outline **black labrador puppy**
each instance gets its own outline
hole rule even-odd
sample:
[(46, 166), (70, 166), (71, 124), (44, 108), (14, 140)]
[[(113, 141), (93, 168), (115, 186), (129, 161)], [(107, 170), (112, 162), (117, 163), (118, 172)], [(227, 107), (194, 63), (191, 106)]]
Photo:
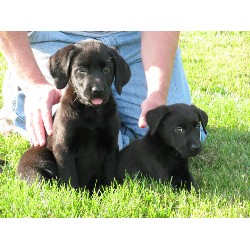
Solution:
[(57, 88), (62, 89), (68, 84), (60, 103), (60, 107), (56, 113), (53, 126), (53, 135), (48, 138), (46, 147), (32, 147), (26, 151), (20, 160), (17, 170), (21, 177), (31, 183), (38, 178), (39, 180), (44, 179), (58, 178), (61, 183), (70, 184), (75, 188), (85, 187), (92, 191), (97, 180), (99, 184), (109, 184), (113, 179), (115, 175), (116, 161), (116, 155), (118, 148), (118, 142), (119, 120), (115, 101), (112, 94), (111, 87), (113, 79), (116, 91), (121, 95), (122, 87), (129, 81), (131, 73), (128, 65), (115, 49), (95, 40), (86, 40), (73, 45), (69, 45), (56, 52), (49, 60), (49, 68), (51, 76), (53, 77)]
[(146, 115), (146, 120), (150, 129), (146, 136), (141, 139), (135, 140), (118, 154), (117, 181), (122, 182), (126, 173), (131, 174), (139, 172), (143, 175), (149, 176), (159, 180), (160, 179), (164, 181), (171, 181), (172, 186), (177, 189), (185, 188), (190, 191), (192, 186), (197, 190), (196, 185), (190, 172), (188, 166), (188, 157), (196, 156), (201, 151), (200, 134), (200, 121), (202, 125), (205, 132), (206, 132), (205, 127), (208, 122), (208, 117), (205, 112), (193, 105), (181, 104), (175, 104), (167, 106), (164, 105), (149, 111)]

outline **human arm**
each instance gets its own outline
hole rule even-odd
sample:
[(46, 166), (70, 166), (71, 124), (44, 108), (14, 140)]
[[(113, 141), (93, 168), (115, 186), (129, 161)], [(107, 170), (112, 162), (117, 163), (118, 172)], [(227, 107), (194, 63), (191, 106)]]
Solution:
[(51, 109), (53, 105), (59, 102), (62, 93), (58, 90), (47, 81), (39, 68), (32, 51), (29, 42), (27, 32), (0, 32), (0, 49), (13, 73), (15, 73), (19, 83), (19, 87), (24, 91), (26, 97), (25, 104), (26, 128), (32, 144), (36, 146), (41, 145), (42, 146), (46, 144), (46, 140), (45, 129), (48, 135), (52, 134), (52, 113)]
[(143, 128), (147, 126), (145, 116), (148, 111), (161, 105), (166, 104), (166, 101), (172, 73), (176, 51), (178, 45), (179, 37), (179, 32), (156, 32), (143, 31), (141, 39), (141, 50), (142, 60), (145, 72), (148, 90), (147, 94), (147, 98), (142, 102), (141, 107), (141, 115), (139, 119), (139, 127)]

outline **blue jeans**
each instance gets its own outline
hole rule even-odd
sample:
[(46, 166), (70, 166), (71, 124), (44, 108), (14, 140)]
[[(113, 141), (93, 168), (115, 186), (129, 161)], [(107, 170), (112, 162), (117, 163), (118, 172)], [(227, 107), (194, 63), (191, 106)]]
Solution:
[[(113, 88), (113, 93), (117, 103), (119, 115), (121, 121), (121, 125), (118, 142), (120, 150), (129, 144), (130, 140), (144, 136), (148, 130), (147, 128), (141, 129), (138, 125), (138, 121), (141, 111), (141, 103), (146, 98), (147, 94), (146, 80), (141, 58), (141, 32), (52, 32), (49, 31), (45, 32), (30, 32), (29, 37), (31, 46), (36, 59), (41, 70), (48, 81), (54, 83), (50, 75), (47, 66), (48, 58), (59, 49), (71, 43), (75, 43), (87, 39), (97, 39), (109, 46), (115, 46), (120, 54), (126, 61), (129, 64), (132, 74), (130, 81), (123, 87), (120, 97)], [(191, 104), (191, 99), (190, 92), (183, 68), (180, 49), (178, 48), (176, 52), (175, 61), (172, 74), (169, 92), (167, 97), (166, 104), (181, 103)], [(25, 96), (23, 92), (18, 89), (18, 83), (14, 81), (14, 78), (9, 77), (9, 84), (16, 84), (17, 93), (12, 101), (12, 110), (14, 113), (14, 125), (19, 128), (21, 134), (25, 135), (25, 121), (24, 106)], [(203, 131), (201, 136), (204, 137)]]

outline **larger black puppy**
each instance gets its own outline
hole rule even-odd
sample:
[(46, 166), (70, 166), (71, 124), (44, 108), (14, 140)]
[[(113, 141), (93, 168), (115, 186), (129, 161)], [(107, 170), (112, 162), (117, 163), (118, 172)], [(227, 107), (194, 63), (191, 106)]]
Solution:
[(74, 188), (85, 187), (92, 190), (97, 180), (101, 184), (109, 184), (113, 179), (115, 175), (115, 168), (119, 123), (116, 105), (111, 92), (111, 85), (114, 79), (115, 89), (120, 95), (123, 85), (129, 81), (130, 77), (130, 71), (129, 67), (123, 58), (117, 53), (115, 49), (108, 47), (100, 42), (93, 40), (79, 42), (75, 45), (69, 45), (58, 51), (50, 59), (49, 66), (50, 72), (55, 81), (55, 85), (60, 89), (64, 88), (68, 82), (68, 86), (61, 101), (60, 107), (56, 114), (53, 127), (53, 136), (48, 138), (48, 143), (46, 147), (31, 147), (21, 158), (17, 170), (22, 178), (32, 182), (36, 179), (49, 179), (57, 177), (62, 183), (71, 184)]
[(162, 106), (150, 111), (146, 115), (146, 119), (149, 126), (150, 130), (144, 138), (135, 141), (121, 151), (118, 156), (118, 161), (117, 178), (121, 183), (127, 171), (128, 174), (139, 172), (144, 175), (147, 175), (156, 179), (160, 179), (164, 181), (168, 181), (172, 180), (172, 186), (179, 189), (185, 187), (190, 191), (192, 186), (196, 187), (192, 176), (189, 171), (188, 164), (188, 157), (194, 156), (201, 152), (200, 133), (200, 121), (204, 130), (208, 120), (207, 114), (193, 105), (179, 104), (175, 104), (167, 106)]

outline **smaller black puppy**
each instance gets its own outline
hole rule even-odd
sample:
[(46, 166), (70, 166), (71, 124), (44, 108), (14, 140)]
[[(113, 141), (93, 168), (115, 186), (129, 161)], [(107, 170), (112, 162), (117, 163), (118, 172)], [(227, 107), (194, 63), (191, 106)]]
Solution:
[(131, 174), (139, 172), (143, 175), (147, 175), (156, 179), (160, 179), (164, 181), (171, 181), (173, 188), (185, 188), (190, 191), (192, 185), (197, 190), (197, 188), (192, 176), (189, 171), (188, 164), (188, 157), (195, 156), (201, 152), (200, 133), (200, 121), (206, 133), (205, 127), (208, 122), (208, 117), (206, 113), (193, 105), (181, 104), (174, 104), (167, 106), (164, 105), (149, 111), (146, 115), (146, 120), (150, 129), (146, 136), (133, 142), (127, 147), (122, 150), (118, 155), (117, 181), (122, 182), (126, 173)]

